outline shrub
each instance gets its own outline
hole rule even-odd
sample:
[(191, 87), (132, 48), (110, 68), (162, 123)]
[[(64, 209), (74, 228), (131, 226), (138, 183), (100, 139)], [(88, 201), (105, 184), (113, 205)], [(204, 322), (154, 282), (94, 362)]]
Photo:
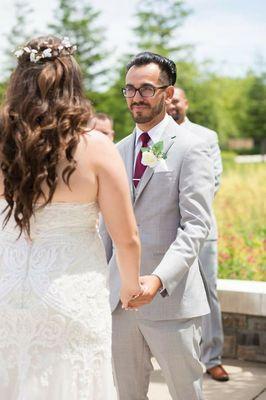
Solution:
[(266, 180), (266, 164), (241, 164), (236, 165), (232, 168), (225, 168), (225, 172), (222, 181), (221, 188), (217, 195), (214, 206), (219, 229), (219, 277), (230, 279), (266, 280), (265, 233), (266, 209), (265, 211), (266, 188), (265, 184)]

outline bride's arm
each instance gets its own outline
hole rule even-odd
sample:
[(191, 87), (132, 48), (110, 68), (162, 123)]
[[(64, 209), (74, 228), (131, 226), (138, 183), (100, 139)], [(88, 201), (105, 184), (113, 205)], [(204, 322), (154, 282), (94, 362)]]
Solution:
[(140, 244), (137, 226), (132, 207), (127, 176), (123, 162), (115, 146), (111, 143), (109, 139), (101, 135), (98, 135), (92, 138), (94, 148), (93, 165), (94, 163), (95, 173), (98, 179), (98, 203), (105, 222), (106, 227), (113, 241), (116, 251), (116, 256), (122, 284), (121, 297), (124, 306), (127, 306), (127, 302), (129, 298), (140, 293), (139, 279), (140, 263)]

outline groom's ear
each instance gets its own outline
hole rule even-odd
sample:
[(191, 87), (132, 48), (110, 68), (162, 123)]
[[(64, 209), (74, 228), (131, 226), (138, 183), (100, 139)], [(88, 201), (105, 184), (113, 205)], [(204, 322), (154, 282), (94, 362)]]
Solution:
[(174, 86), (171, 85), (167, 87), (165, 91), (166, 95), (166, 99), (165, 99), (167, 103), (172, 100), (172, 99), (174, 95), (174, 90), (175, 90)]

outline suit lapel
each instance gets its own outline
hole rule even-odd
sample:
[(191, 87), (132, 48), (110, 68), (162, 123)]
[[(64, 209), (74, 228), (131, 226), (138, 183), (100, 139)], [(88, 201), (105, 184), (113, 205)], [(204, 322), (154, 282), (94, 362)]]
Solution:
[(146, 186), (154, 173), (154, 169), (149, 167), (147, 167), (137, 187), (137, 189), (135, 189), (135, 198), (134, 205), (138, 199)]
[[(136, 190), (135, 191), (135, 199), (134, 204), (136, 203), (140, 196), (143, 191), (152, 177), (154, 173), (154, 168), (147, 167), (142, 177)], [(164, 144), (164, 148), (163, 151), (167, 156), (167, 154), (174, 142), (175, 136), (167, 135), (165, 135), (165, 131), (167, 131), (169, 124), (168, 124), (165, 130), (161, 140), (163, 140)]]

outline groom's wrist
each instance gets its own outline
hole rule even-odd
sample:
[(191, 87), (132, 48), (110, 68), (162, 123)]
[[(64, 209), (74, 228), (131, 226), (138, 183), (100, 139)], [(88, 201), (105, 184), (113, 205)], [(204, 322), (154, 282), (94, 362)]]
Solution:
[(160, 277), (156, 274), (150, 274), (157, 277), (157, 279), (158, 277), (161, 283), (161, 286), (159, 287), (158, 291), (163, 298), (168, 296), (168, 293), (164, 284)]
[(160, 291), (164, 290), (164, 286), (159, 276), (155, 274), (150, 274), (153, 276), (157, 278), (158, 280), (158, 292), (162, 292)]

